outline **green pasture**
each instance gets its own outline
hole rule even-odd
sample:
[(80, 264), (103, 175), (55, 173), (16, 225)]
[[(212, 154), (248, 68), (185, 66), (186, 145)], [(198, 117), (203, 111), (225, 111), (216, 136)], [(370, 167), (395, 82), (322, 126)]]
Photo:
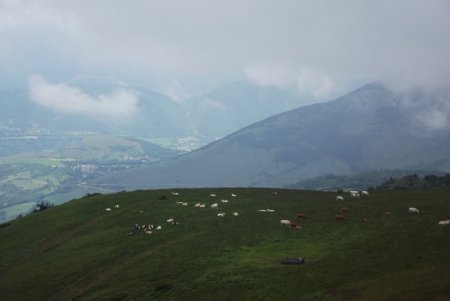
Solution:
[[(75, 200), (0, 226), (0, 295), (6, 300), (450, 300), (450, 226), (438, 226), (438, 220), (450, 219), (450, 190), (400, 191), (378, 191), (360, 200), (352, 200), (345, 194), (345, 201), (336, 201), (336, 193), (292, 190), (222, 188), (218, 189), (177, 189), (178, 196), (172, 195), (170, 190), (160, 190), (125, 192), (109, 195), (94, 195)], [(139, 232), (131, 236), (127, 236), (135, 223), (161, 225), (163, 229), (150, 235)], [(279, 263), (284, 257), (304, 257), (304, 265), (286, 266)], [(297, 230), (280, 225), (280, 218), (303, 224), (303, 229)], [(336, 221), (335, 216), (343, 206), (349, 208), (345, 221)], [(421, 212), (417, 215), (408, 214), (408, 207), (417, 207)], [(307, 214), (308, 219), (298, 220), (295, 215), (300, 212)], [(180, 221), (180, 225), (171, 225), (165, 221), (170, 218)], [(207, 208), (194, 208), (196, 202), (206, 203)], [(219, 203), (219, 210), (210, 209), (210, 205), (215, 202)], [(273, 213), (258, 212), (257, 209), (275, 209)], [(187, 201), (189, 206), (177, 205), (176, 201)], [(384, 215), (385, 210), (393, 213), (390, 219)], [(225, 217), (218, 217), (217, 212), (226, 212)], [(229, 203), (222, 203), (220, 199), (227, 199)], [(112, 208), (112, 213), (104, 210), (108, 207)], [(119, 209), (113, 208), (118, 203)]]

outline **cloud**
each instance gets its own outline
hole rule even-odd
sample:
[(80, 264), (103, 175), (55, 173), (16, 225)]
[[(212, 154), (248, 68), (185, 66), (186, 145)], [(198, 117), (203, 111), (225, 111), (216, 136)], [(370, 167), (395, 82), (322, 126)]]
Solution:
[[(206, 81), (214, 77), (227, 78), (232, 74), (245, 75), (249, 67), (262, 62), (276, 66), (280, 61), (307, 69), (306, 73), (296, 71), (300, 89), (310, 89), (325, 95), (337, 78), (349, 80), (385, 80), (398, 85), (421, 85), (429, 87), (447, 85), (450, 78), (450, 35), (450, 3), (445, 0), (435, 0), (431, 2), (420, 0), (391, 0), (368, 1), (351, 0), (338, 3), (332, 0), (284, 0), (280, 1), (264, 0), (199, 0), (133, 1), (129, 2), (97, 0), (88, 1), (70, 0), (64, 1), (46, 0), (0, 1), (0, 39), (11, 46), (5, 55), (25, 55), (16, 62), (27, 60), (30, 65), (35, 57), (23, 49), (30, 36), (39, 37), (39, 42), (33, 41), (32, 53), (55, 53), (52, 57), (74, 61), (73, 68), (101, 69), (128, 68), (168, 77), (188, 77)], [(283, 85), (286, 74), (275, 68), (276, 73), (272, 79), (266, 76), (265, 81)], [(37, 66), (34, 72), (42, 74), (46, 66)], [(319, 85), (311, 89), (308, 85)]]
[(120, 121), (132, 117), (138, 113), (138, 97), (135, 92), (122, 88), (118, 88), (108, 95), (102, 94), (94, 96), (84, 93), (81, 89), (63, 84), (50, 84), (38, 75), (33, 75), (29, 81), (30, 99), (40, 105), (61, 113), (87, 115), (91, 117), (110, 118)]
[(260, 86), (266, 87), (289, 88), (294, 88), (302, 95), (312, 96), (317, 99), (323, 99), (329, 97), (339, 91), (340, 91), (335, 82), (330, 76), (304, 67), (298, 66), (294, 67), (293, 65), (286, 62), (277, 62), (275, 63), (264, 63), (254, 64), (246, 68), (245, 69), (245, 75), (250, 81)]

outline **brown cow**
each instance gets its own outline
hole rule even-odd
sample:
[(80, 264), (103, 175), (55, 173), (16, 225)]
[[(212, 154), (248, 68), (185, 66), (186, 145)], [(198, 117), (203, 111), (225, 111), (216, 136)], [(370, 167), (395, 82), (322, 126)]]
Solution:
[(301, 224), (293, 223), (291, 221), (290, 228), (295, 229), (302, 229), (303, 227)]
[(340, 211), (343, 213), (349, 212), (350, 211), (349, 208), (343, 207), (345, 208), (341, 208)]
[(384, 214), (384, 216), (390, 218), (392, 216), (392, 212), (386, 211), (382, 214)]
[(298, 213), (296, 214), (297, 218), (307, 219), (307, 215), (303, 213)]
[(335, 216), (335, 219), (338, 221), (344, 221), (346, 219), (344, 215), (338, 214)]

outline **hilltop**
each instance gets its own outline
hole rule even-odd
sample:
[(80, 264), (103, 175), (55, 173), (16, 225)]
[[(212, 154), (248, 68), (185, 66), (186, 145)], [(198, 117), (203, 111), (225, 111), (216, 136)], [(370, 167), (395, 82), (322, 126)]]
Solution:
[[(345, 200), (337, 202), (336, 193), (292, 190), (211, 188), (123, 192), (110, 195), (94, 194), (0, 225), (0, 263), (2, 267), (0, 293), (6, 300), (272, 300), (447, 300), (450, 296), (450, 245), (449, 226), (437, 225), (439, 220), (450, 219), (448, 190), (418, 191), (376, 191), (364, 198), (355, 201), (344, 195)], [(140, 231), (128, 237), (135, 224), (148, 224), (161, 225), (162, 229), (147, 235)], [(304, 265), (284, 266), (279, 263), (285, 257), (301, 257), (305, 259)], [(280, 225), (280, 219), (288, 219), (303, 224), (303, 229), (291, 229)], [(345, 221), (336, 221), (334, 217), (342, 207), (350, 208)], [(421, 210), (419, 215), (410, 215), (407, 209), (412, 206)], [(307, 219), (297, 220), (296, 215), (299, 211), (308, 215)], [(208, 208), (197, 208), (192, 205), (203, 201)], [(219, 211), (208, 207), (214, 202), (219, 202)], [(177, 226), (165, 221), (172, 218), (180, 222)], [(268, 208), (276, 211), (272, 213), (256, 211)], [(390, 219), (383, 215), (384, 210), (392, 212)], [(189, 206), (178, 205), (177, 201), (187, 201)], [(218, 217), (216, 212), (226, 212), (225, 218)], [(220, 199), (227, 199), (229, 203), (222, 203)], [(231, 216), (236, 211), (240, 216)]]

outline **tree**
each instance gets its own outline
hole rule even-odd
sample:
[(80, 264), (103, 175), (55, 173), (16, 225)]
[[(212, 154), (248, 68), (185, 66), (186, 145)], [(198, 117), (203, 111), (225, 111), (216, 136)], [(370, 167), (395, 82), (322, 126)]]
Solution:
[(32, 212), (33, 213), (37, 212), (42, 211), (49, 208), (54, 206), (54, 204), (52, 204), (47, 201), (47, 202), (42, 201), (38, 203), (33, 207)]

